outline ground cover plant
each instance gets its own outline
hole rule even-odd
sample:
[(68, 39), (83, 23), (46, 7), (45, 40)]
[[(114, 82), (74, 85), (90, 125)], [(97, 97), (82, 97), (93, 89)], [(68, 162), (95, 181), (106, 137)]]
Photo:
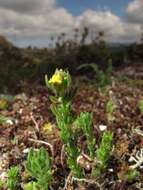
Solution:
[[(38, 181), (34, 183), (34, 186), (42, 190), (48, 190), (50, 185), (52, 178), (51, 161), (49, 156), (47, 152), (44, 148), (39, 149), (41, 150), (35, 151), (32, 148), (30, 151), (28, 155), (28, 158), (26, 164), (26, 168), (32, 177), (36, 179)], [(30, 185), (31, 186), (33, 187), (33, 182), (31, 182), (25, 185), (25, 189), (28, 189)]]
[(56, 190), (85, 189), (106, 190), (143, 189), (143, 140), (143, 115), (142, 111), (143, 83), (135, 81), (131, 78), (125, 81), (118, 77), (118, 72), (113, 70), (109, 77), (111, 82), (103, 88), (99, 85), (95, 85), (88, 80), (84, 81), (82, 77), (73, 78), (67, 70), (57, 69), (52, 76), (45, 75), (46, 86), (34, 85), (29, 85), (25, 86), (27, 92), (16, 95), (10, 99), (0, 95), (1, 105), (0, 110), (0, 189), (5, 190), (11, 189), (24, 190)]
[(8, 174), (7, 187), (11, 190), (15, 190), (19, 188), (19, 184), (20, 178), (19, 180), (20, 175), (19, 177), (20, 174), (19, 169), (16, 165), (14, 168), (14, 166), (10, 168), (8, 172)]

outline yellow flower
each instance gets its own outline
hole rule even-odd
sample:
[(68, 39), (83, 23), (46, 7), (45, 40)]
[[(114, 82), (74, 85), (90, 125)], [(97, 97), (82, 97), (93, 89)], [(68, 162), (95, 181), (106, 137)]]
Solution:
[(56, 69), (55, 73), (52, 76), (48, 81), (48, 78), (46, 74), (45, 79), (45, 80), (47, 87), (53, 91), (56, 96), (63, 97), (65, 95), (66, 91), (70, 86), (71, 82), (71, 78), (68, 72), (65, 71), (61, 69)]
[(50, 84), (58, 84), (58, 85), (62, 84), (63, 80), (63, 77), (59, 74), (61, 73), (55, 73), (49, 81)]
[(54, 125), (53, 124), (49, 122), (50, 123), (45, 123), (43, 127), (43, 132), (48, 135), (52, 134)]

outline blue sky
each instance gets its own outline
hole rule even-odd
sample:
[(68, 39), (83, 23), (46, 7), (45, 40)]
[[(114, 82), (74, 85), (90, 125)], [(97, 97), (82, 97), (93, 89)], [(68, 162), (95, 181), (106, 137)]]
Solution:
[(77, 16), (81, 14), (88, 9), (96, 10), (99, 9), (103, 10), (104, 8), (108, 8), (110, 10), (114, 13), (120, 16), (124, 16), (125, 12), (125, 8), (126, 8), (129, 2), (131, 2), (131, 0), (58, 0), (57, 3), (58, 5), (63, 7), (70, 11), (72, 14)]

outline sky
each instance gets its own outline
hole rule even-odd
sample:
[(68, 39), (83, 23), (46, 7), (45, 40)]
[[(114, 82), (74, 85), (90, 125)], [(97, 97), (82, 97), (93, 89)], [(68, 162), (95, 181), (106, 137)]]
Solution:
[(59, 6), (63, 6), (64, 7), (70, 12), (74, 15), (78, 16), (88, 9), (91, 9), (95, 11), (99, 9), (100, 10), (108, 9), (117, 14), (121, 16), (123, 16), (125, 7), (126, 7), (131, 0), (58, 0), (57, 2)]
[(84, 32), (83, 31), (84, 27), (88, 27), (90, 35), (93, 37), (100, 31), (104, 31), (105, 35), (106, 41), (114, 43), (129, 43), (139, 41), (143, 30), (143, 0), (0, 0), (0, 34), (5, 36), (17, 46), (34, 46), (45, 47), (49, 45), (51, 36), (55, 39), (62, 33), (66, 33), (67, 38), (72, 38), (74, 35), (74, 29), (78, 28), (80, 33)]

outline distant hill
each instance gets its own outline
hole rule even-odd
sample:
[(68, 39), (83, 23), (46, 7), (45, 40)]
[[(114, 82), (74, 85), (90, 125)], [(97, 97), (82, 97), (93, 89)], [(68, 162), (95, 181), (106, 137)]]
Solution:
[(0, 48), (3, 49), (12, 49), (10, 48), (14, 47), (12, 43), (6, 39), (7, 38), (2, 35), (0, 35)]

